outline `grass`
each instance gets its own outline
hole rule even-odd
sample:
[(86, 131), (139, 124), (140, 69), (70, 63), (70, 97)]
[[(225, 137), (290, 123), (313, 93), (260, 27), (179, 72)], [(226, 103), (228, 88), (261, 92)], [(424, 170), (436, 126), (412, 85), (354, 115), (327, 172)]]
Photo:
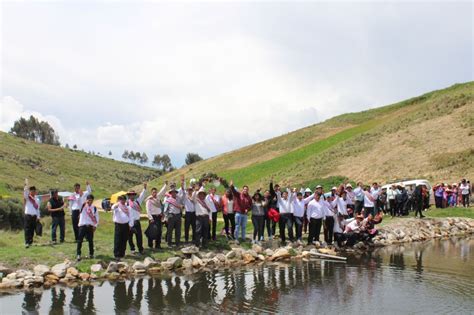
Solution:
[(426, 214), (427, 217), (437, 218), (450, 217), (464, 217), (474, 219), (474, 208), (472, 207), (468, 208), (460, 207), (455, 207), (451, 208), (437, 209), (432, 209), (427, 211)]
[(35, 185), (41, 193), (46, 193), (49, 189), (54, 188), (67, 191), (71, 191), (76, 182), (85, 185), (85, 181), (89, 180), (93, 186), (94, 194), (98, 197), (104, 197), (114, 192), (128, 188), (159, 176), (158, 170), (152, 168), (135, 165), (110, 159), (56, 146), (41, 144), (28, 141), (0, 131), (0, 195), (7, 195), (20, 198), (26, 176), (30, 179), (30, 184)]

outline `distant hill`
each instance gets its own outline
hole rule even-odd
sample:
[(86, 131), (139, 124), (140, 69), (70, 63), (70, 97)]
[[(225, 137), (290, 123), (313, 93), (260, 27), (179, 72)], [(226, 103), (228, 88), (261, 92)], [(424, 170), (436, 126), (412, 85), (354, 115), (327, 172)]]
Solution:
[(272, 174), (279, 183), (295, 185), (312, 185), (316, 183), (323, 183), (327, 186), (347, 178), (353, 180), (388, 182), (398, 179), (419, 178), (426, 178), (432, 181), (454, 182), (463, 177), (474, 179), (474, 81), (462, 84), (457, 84), (445, 89), (435, 91), (394, 104), (360, 112), (344, 114), (290, 133), (207, 159), (167, 174), (151, 184), (157, 185), (166, 179), (178, 180), (180, 175), (184, 173), (187, 178), (199, 178), (202, 173), (213, 172), (229, 180), (233, 179), (237, 185), (247, 184), (253, 189), (266, 186)]
[(0, 195), (20, 196), (26, 176), (30, 179), (30, 184), (35, 185), (41, 193), (46, 192), (51, 188), (56, 188), (67, 191), (72, 191), (75, 182), (85, 185), (85, 181), (89, 180), (93, 186), (94, 194), (99, 198), (120, 190), (126, 189), (158, 176), (159, 172), (153, 168), (135, 165), (56, 146), (36, 143), (19, 138), (0, 131)]

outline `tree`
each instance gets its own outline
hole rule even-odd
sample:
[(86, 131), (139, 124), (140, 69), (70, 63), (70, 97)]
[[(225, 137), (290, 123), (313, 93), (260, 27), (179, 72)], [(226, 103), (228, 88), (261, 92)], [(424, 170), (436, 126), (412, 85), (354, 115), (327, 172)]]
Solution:
[(54, 145), (60, 145), (59, 138), (55, 131), (48, 122), (43, 121), (39, 121), (38, 119), (31, 115), (28, 120), (22, 117), (19, 120), (15, 121), (13, 126), (10, 130), (9, 133), (22, 138), (36, 142)]
[(141, 163), (141, 154), (140, 152), (136, 152), (135, 155), (135, 161), (139, 163)]
[(66, 149), (70, 149), (69, 145), (66, 143), (65, 146)]
[(148, 161), (148, 157), (146, 153), (144, 151), (141, 156), (141, 158), (140, 163), (142, 164), (146, 164)]
[(132, 161), (133, 162), (135, 161), (136, 157), (134, 151), (130, 151), (128, 157), (128, 159)]
[(109, 150), (109, 151), (108, 155), (111, 156), (112, 156), (112, 151)]
[(154, 156), (152, 163), (152, 165), (156, 166), (157, 168), (161, 168), (161, 155), (158, 154)]
[(172, 170), (173, 170), (173, 165), (172, 165), (170, 157), (166, 154), (165, 154), (161, 157), (162, 163), (162, 169), (164, 172), (168, 172)]
[(76, 144), (74, 144), (73, 147), (74, 150), (78, 150), (76, 149), (78, 148)]
[(123, 154), (122, 155), (122, 159), (126, 160), (127, 159), (129, 158), (129, 152), (128, 150), (124, 150)]
[(196, 153), (187, 153), (185, 160), (186, 165), (189, 165), (202, 160), (204, 159)]

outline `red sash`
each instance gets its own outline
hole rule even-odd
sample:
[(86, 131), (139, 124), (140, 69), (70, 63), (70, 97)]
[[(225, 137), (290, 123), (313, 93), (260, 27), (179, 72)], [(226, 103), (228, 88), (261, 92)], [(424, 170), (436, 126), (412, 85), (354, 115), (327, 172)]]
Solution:
[(38, 209), (38, 203), (37, 203), (35, 198), (29, 194), (28, 197), (29, 200), (33, 205), (35, 209)]
[(135, 200), (133, 201), (129, 200), (129, 206), (133, 209), (138, 212), (141, 212), (141, 207), (139, 203)]
[(97, 225), (97, 220), (95, 216), (94, 210), (92, 209), (96, 207), (92, 207), (85, 205), (83, 206), (87, 207), (86, 212), (86, 213), (95, 225)]
[(127, 206), (120, 203), (119, 202), (118, 208), (124, 212), (128, 217), (130, 216), (129, 211)]
[(198, 198), (197, 200), (201, 206), (205, 208), (207, 211), (211, 212), (210, 208), (208, 206), (205, 202)]
[(180, 205), (177, 201), (177, 200), (172, 197), (168, 197), (166, 201), (167, 202), (177, 208), (180, 209), (181, 206)]

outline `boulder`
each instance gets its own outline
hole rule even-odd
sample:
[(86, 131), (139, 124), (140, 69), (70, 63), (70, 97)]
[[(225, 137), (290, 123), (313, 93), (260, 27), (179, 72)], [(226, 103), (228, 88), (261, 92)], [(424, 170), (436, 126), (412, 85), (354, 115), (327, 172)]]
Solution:
[(71, 267), (67, 268), (67, 269), (66, 273), (69, 274), (75, 278), (77, 278), (79, 275), (79, 271), (74, 267)]
[(278, 248), (271, 257), (271, 260), (278, 260), (288, 258), (291, 256), (289, 250), (286, 248)]
[(156, 261), (151, 257), (146, 257), (144, 260), (143, 264), (148, 268), (150, 268), (155, 267), (160, 265), (161, 264), (157, 261)]
[(13, 280), (17, 279), (17, 273), (15, 272), (13, 272), (9, 274), (3, 279)]
[(117, 271), (120, 273), (129, 273), (130, 271), (130, 267), (127, 262), (118, 262), (117, 265)]
[(256, 252), (257, 254), (261, 254), (263, 251), (263, 250), (262, 246), (261, 246), (257, 244), (253, 244), (252, 246), (252, 250)]
[(181, 251), (183, 254), (188, 255), (197, 254), (199, 252), (199, 248), (193, 245), (191, 246), (182, 248)]
[(182, 266), (182, 258), (178, 257), (171, 257), (167, 259), (167, 262), (171, 264), (172, 266), (172, 268), (178, 268)]
[(242, 256), (242, 260), (243, 260), (245, 264), (247, 264), (251, 263), (255, 261), (255, 257), (249, 253), (247, 252), (245, 252)]
[(79, 278), (83, 281), (88, 281), (90, 278), (90, 274), (86, 273), (79, 273)]
[(61, 278), (65, 277), (67, 270), (68, 266), (69, 267), (67, 263), (59, 263), (61, 264), (57, 264), (52, 267), (51, 272), (60, 278)]
[(258, 254), (255, 250), (251, 249), (253, 250), (249, 250), (244, 253), (246, 253), (250, 255), (255, 258), (257, 258)]
[(236, 252), (232, 250), (228, 252), (225, 256), (226, 260), (231, 260), (236, 258)]
[(161, 263), (161, 268), (165, 270), (169, 270), (173, 268), (173, 263), (166, 261), (165, 261)]
[(265, 256), (261, 254), (260, 253), (257, 257), (258, 260), (263, 261), (265, 260)]
[(49, 273), (50, 272), (50, 268), (48, 266), (39, 264), (41, 265), (36, 265), (33, 270), (35, 276), (43, 276)]
[(326, 248), (322, 248), (318, 249), (318, 252), (323, 254), (334, 255), (334, 256), (336, 255), (336, 251), (332, 249)]
[(148, 269), (146, 265), (143, 263), (139, 261), (136, 261), (132, 266), (133, 269), (137, 272), (141, 271), (143, 272), (147, 270)]
[(156, 267), (152, 267), (148, 268), (148, 273), (153, 274), (159, 273), (161, 270), (161, 268), (157, 266)]
[(192, 259), (183, 259), (182, 267), (186, 269), (189, 269), (193, 267), (193, 264)]
[(274, 252), (272, 249), (266, 249), (264, 252), (266, 256), (273, 256)]
[(215, 257), (215, 254), (212, 252), (208, 252), (210, 253), (206, 253), (204, 256), (204, 258), (209, 259), (211, 259)]
[(45, 279), (45, 281), (57, 283), (58, 282), (60, 278), (57, 275), (53, 274), (48, 274), (44, 277)]
[(90, 266), (91, 273), (97, 273), (103, 271), (103, 268), (101, 264), (94, 264)]
[(112, 280), (116, 280), (120, 277), (120, 273), (116, 272), (112, 272), (108, 274), (107, 277), (108, 279)]
[(27, 270), (23, 270), (21, 269), (16, 271), (16, 277), (17, 279), (21, 278), (30, 277), (34, 275), (33, 272)]
[(198, 257), (196, 255), (192, 255), (191, 257), (192, 265), (193, 267), (198, 268), (202, 266), (204, 266), (204, 264), (203, 260), (202, 260)]
[(23, 279), (13, 279), (3, 278), (2, 281), (0, 288), (17, 288), (23, 286)]

